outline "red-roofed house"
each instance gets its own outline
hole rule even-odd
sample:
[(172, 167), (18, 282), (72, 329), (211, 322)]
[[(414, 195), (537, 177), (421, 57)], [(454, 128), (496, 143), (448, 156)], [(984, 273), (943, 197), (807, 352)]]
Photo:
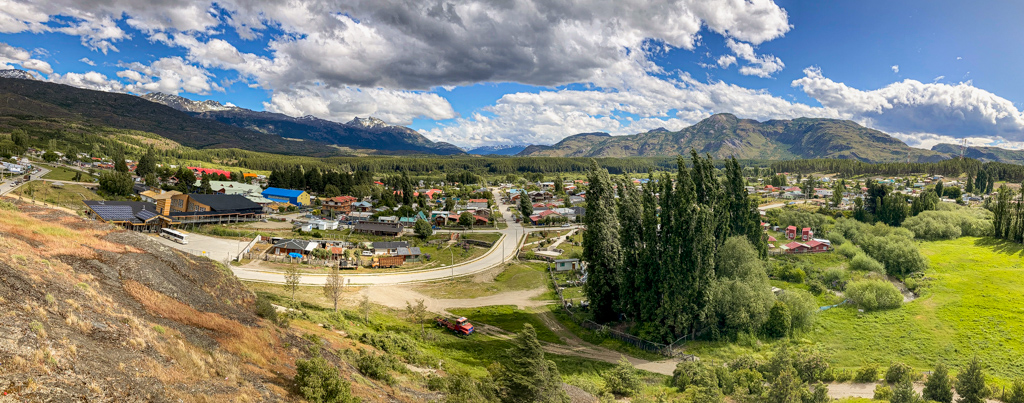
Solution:
[(442, 194), (443, 192), (442, 190), (438, 189), (429, 189), (424, 192), (424, 193), (427, 197), (429, 199), (433, 200), (435, 194)]
[(795, 226), (791, 225), (786, 228), (785, 235), (786, 233), (786, 238), (791, 240), (796, 238), (796, 233), (797, 229)]
[(230, 178), (231, 174), (229, 171), (215, 169), (196, 167), (188, 167), (186, 168), (194, 172), (197, 177), (201, 177), (203, 175), (223, 175)]
[(811, 252), (824, 252), (830, 250), (830, 245), (827, 243), (812, 239), (805, 244), (809, 247)]
[(811, 251), (809, 246), (805, 244), (797, 242), (790, 242), (782, 247), (785, 253), (795, 254), (796, 253), (807, 253)]
[(812, 230), (809, 228), (807, 228), (806, 227), (802, 229), (802, 237), (801, 235), (802, 240), (806, 242), (807, 241), (812, 239), (814, 234)]
[(344, 214), (347, 214), (351, 213), (352, 207), (352, 203), (356, 202), (358, 199), (352, 196), (340, 196), (328, 199), (323, 201), (323, 208)]

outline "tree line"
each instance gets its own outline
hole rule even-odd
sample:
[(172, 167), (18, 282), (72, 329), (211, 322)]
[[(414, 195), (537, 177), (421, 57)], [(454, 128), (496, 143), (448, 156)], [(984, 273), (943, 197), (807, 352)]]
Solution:
[[(727, 161), (724, 180), (717, 180), (713, 161), (691, 152), (692, 169), (680, 158), (675, 178), (666, 173), (638, 189), (626, 178), (613, 180), (607, 171), (593, 163), (588, 174), (590, 184), (587, 192), (583, 257), (587, 264), (587, 280), (584, 287), (595, 320), (604, 322), (622, 319), (634, 321), (638, 335), (667, 341), (705, 329), (717, 334), (765, 331), (774, 335), (788, 335), (794, 324), (803, 325), (810, 321), (804, 312), (818, 308), (812, 302), (792, 301), (793, 313), (771, 293), (762, 259), (767, 253), (766, 239), (760, 227), (760, 218), (756, 204), (744, 189), (743, 170), (735, 159)], [(790, 298), (801, 299), (802, 294), (794, 292)], [(777, 325), (777, 332), (766, 329)]]

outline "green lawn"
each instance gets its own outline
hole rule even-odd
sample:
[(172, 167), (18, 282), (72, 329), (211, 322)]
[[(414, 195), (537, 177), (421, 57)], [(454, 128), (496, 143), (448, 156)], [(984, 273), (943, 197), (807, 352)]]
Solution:
[(95, 177), (83, 171), (78, 171), (62, 167), (50, 166), (45, 167), (51, 170), (47, 174), (43, 176), (43, 179), (59, 180), (64, 181), (73, 181), (76, 174), (81, 172), (82, 176), (80, 182), (92, 182)]
[(497, 305), (474, 308), (448, 309), (453, 314), (467, 317), (472, 322), (476, 321), (511, 332), (520, 332), (528, 322), (536, 329), (538, 340), (559, 344), (564, 344), (554, 332), (550, 330), (536, 314), (518, 309), (514, 306), (508, 305)]
[[(1024, 256), (1024, 248), (1020, 245), (990, 238), (964, 237), (954, 240), (920, 243), (921, 251), (930, 263), (921, 297), (895, 310), (861, 313), (851, 307), (834, 308), (820, 314), (812, 330), (797, 337), (799, 342), (822, 350), (830, 355), (834, 365), (843, 368), (857, 368), (872, 362), (884, 367), (893, 361), (902, 361), (922, 371), (931, 370), (937, 362), (944, 362), (955, 371), (976, 355), (986, 366), (988, 374), (1001, 382), (1024, 378)], [(702, 342), (689, 345), (687, 349), (702, 356), (725, 359), (754, 350), (729, 343)]]
[(477, 298), (492, 295), (503, 292), (535, 289), (549, 284), (547, 277), (545, 264), (537, 263), (508, 263), (503, 271), (496, 276), (493, 282), (480, 282), (474, 281), (474, 276), (460, 277), (454, 281), (444, 280), (423, 284), (415, 286), (416, 291), (435, 298), (449, 299), (468, 298)]
[(464, 236), (465, 239), (469, 239), (487, 242), (493, 243), (497, 241), (501, 237), (501, 233), (466, 233)]
[(25, 184), (15, 190), (12, 194), (28, 198), (30, 197), (37, 200), (67, 208), (80, 212), (85, 212), (85, 206), (82, 200), (105, 200), (92, 191), (80, 185), (70, 184), (65, 184), (61, 187), (55, 188), (51, 184), (36, 180)]

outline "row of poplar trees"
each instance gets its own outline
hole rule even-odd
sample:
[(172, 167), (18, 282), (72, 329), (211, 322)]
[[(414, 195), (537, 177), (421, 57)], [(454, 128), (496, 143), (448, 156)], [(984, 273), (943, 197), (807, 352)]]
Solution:
[(756, 203), (748, 195), (740, 166), (734, 158), (727, 162), (724, 181), (718, 180), (711, 156), (703, 158), (691, 149), (692, 168), (687, 168), (685, 159), (680, 156), (678, 162), (679, 169), (674, 178), (667, 172), (639, 189), (627, 178), (613, 180), (607, 172), (593, 163), (588, 175), (589, 185), (587, 190), (583, 257), (587, 264), (588, 277), (584, 289), (596, 321), (603, 322), (624, 318), (634, 321), (647, 335), (665, 340), (699, 331), (712, 321), (712, 290), (719, 250), (729, 236), (744, 235), (763, 258), (767, 252), (766, 240), (760, 228), (760, 218)]

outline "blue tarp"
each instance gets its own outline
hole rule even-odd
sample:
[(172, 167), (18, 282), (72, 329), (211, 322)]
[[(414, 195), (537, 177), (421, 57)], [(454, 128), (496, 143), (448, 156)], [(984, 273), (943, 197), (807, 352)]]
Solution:
[(291, 252), (293, 253), (289, 253), (289, 257), (294, 258), (301, 258), (304, 256), (299, 253), (297, 253)]

